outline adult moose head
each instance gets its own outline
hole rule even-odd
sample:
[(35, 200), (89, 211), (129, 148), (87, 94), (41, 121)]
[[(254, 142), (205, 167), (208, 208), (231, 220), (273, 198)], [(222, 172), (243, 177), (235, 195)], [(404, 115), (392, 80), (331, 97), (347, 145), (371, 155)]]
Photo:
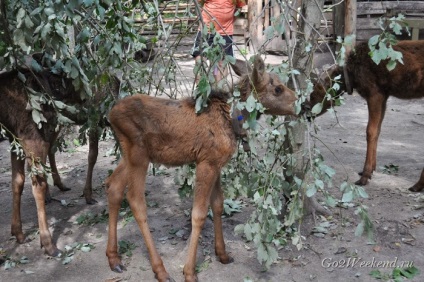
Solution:
[[(110, 268), (115, 271), (122, 272), (124, 268), (117, 251), (117, 223), (119, 210), (126, 186), (128, 186), (127, 198), (144, 238), (150, 257), (151, 264), (156, 278), (160, 281), (173, 281), (166, 270), (156, 248), (148, 225), (145, 195), (145, 181), (149, 163), (158, 163), (170, 166), (177, 166), (189, 163), (196, 163), (196, 179), (192, 212), (192, 229), (187, 258), (184, 269), (185, 281), (196, 281), (197, 277), (195, 272), (196, 254), (200, 233), (206, 219), (209, 204), (212, 208), (215, 234), (215, 252), (220, 262), (226, 264), (234, 260), (226, 253), (222, 229), (223, 195), (221, 187), (220, 173), (222, 168), (231, 158), (237, 147), (236, 138), (238, 134), (234, 129), (233, 122), (230, 111), (231, 106), (226, 102), (231, 94), (223, 91), (212, 91), (207, 108), (200, 114), (195, 114), (195, 101), (192, 97), (180, 101), (141, 95), (128, 97), (118, 102), (110, 112), (109, 119), (123, 153), (123, 157), (111, 176), (106, 181), (109, 209), (109, 230), (107, 252)], [(242, 101), (247, 99), (252, 90), (266, 109), (265, 113), (277, 115), (295, 115), (294, 103), (296, 99), (295, 93), (282, 84), (277, 75), (266, 72), (264, 63), (260, 56), (255, 56), (252, 73), (242, 76), (239, 86)]]
[[(394, 70), (388, 71), (384, 62), (378, 65), (374, 63), (369, 54), (370, 50), (367, 43), (362, 43), (357, 46), (354, 52), (349, 54), (344, 71), (341, 67), (334, 67), (329, 70), (328, 73), (321, 82), (315, 84), (314, 89), (310, 101), (312, 107), (318, 103), (323, 103), (323, 112), (331, 106), (331, 102), (324, 100), (326, 93), (335, 77), (340, 76), (342, 82), (337, 94), (338, 95), (345, 91), (351, 92), (351, 89), (356, 89), (359, 94), (366, 100), (368, 107), (369, 117), (366, 131), (367, 135), (367, 149), (364, 167), (360, 175), (360, 179), (355, 183), (358, 185), (366, 185), (371, 177), (373, 172), (376, 168), (377, 146), (379, 136), (386, 109), (387, 100), (391, 96), (401, 99), (416, 99), (424, 97), (424, 41), (401, 41), (392, 48), (402, 53), (403, 57), (403, 64), (398, 64)], [(417, 192), (424, 190), (424, 168), (418, 182), (408, 189), (411, 191)]]

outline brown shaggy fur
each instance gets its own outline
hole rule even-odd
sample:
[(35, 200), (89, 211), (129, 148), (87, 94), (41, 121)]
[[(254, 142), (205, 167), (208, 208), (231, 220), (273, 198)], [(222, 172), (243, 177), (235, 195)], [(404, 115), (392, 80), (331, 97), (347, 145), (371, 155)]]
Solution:
[[(195, 113), (193, 98), (178, 101), (142, 95), (137, 95), (123, 99), (114, 106), (109, 115), (111, 125), (121, 146), (123, 158), (113, 173), (106, 182), (109, 208), (109, 230), (107, 252), (110, 268), (120, 273), (124, 268), (117, 251), (117, 222), (119, 210), (126, 186), (128, 186), (127, 198), (144, 238), (150, 257), (151, 264), (156, 278), (160, 281), (173, 281), (167, 272), (157, 251), (147, 221), (147, 211), (144, 192), (147, 169), (150, 163), (159, 163), (170, 166), (177, 166), (189, 163), (196, 163), (196, 182), (192, 213), (192, 230), (187, 259), (184, 269), (185, 281), (197, 281), (195, 270), (196, 254), (199, 236), (207, 215), (209, 204), (212, 208), (215, 234), (215, 251), (218, 258), (224, 264), (229, 263), (233, 260), (225, 250), (222, 228), (223, 194), (221, 187), (220, 172), (223, 166), (229, 161), (236, 149), (236, 137), (230, 112), (230, 106), (227, 102), (230, 93), (213, 92), (207, 109), (199, 115)], [(258, 55), (254, 63), (254, 68), (249, 80), (246, 75), (240, 80), (244, 85), (240, 85), (242, 100), (246, 99), (252, 86), (257, 90), (257, 97), (264, 105), (268, 113), (282, 115), (287, 114), (294, 115), (295, 94), (281, 83), (277, 75), (265, 73), (265, 64)]]
[[(346, 63), (347, 73), (352, 87), (367, 101), (369, 116), (367, 131), (367, 150), (365, 163), (360, 179), (355, 183), (359, 185), (366, 185), (376, 167), (377, 144), (386, 108), (387, 101), (390, 96), (402, 99), (415, 99), (424, 97), (424, 41), (402, 41), (393, 47), (395, 51), (400, 51), (403, 55), (403, 64), (398, 63), (395, 69), (391, 71), (387, 70), (385, 62), (376, 65), (369, 56), (369, 49), (367, 44), (363, 43), (357, 46), (354, 52), (349, 55)], [(330, 70), (329, 75), (322, 83), (317, 83), (311, 96), (311, 102), (312, 106), (322, 101), (325, 94), (325, 90), (331, 86), (331, 79), (342, 74), (342, 81), (344, 81), (343, 71), (339, 66)], [(424, 189), (424, 168), (419, 179), (409, 190), (417, 192)], [(326, 101), (324, 105), (324, 110), (331, 105)], [(341, 92), (346, 88), (342, 85)]]

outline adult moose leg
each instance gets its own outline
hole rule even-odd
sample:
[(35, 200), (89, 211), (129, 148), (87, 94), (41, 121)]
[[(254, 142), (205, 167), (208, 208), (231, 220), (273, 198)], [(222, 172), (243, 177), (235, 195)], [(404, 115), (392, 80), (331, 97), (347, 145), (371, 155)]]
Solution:
[(221, 187), (220, 181), (220, 177), (218, 177), (217, 181), (216, 181), (212, 191), (210, 203), (213, 213), (213, 218), (215, 238), (215, 253), (219, 259), (220, 263), (227, 264), (233, 262), (233, 258), (228, 255), (225, 250), (225, 244), (223, 236), (222, 223), (222, 218), (224, 199), (223, 193)]
[(408, 189), (411, 191), (414, 192), (419, 192), (423, 190), (424, 188), (424, 169), (423, 169), (419, 180), (418, 181), (418, 182)]
[(380, 132), (385, 113), (387, 101), (387, 97), (386, 97), (379, 92), (375, 90), (371, 92), (371, 93), (367, 99), (368, 110), (369, 114), (369, 118), (366, 133), (367, 131), (367, 149), (366, 158), (364, 166), (362, 173), (360, 173), (361, 177), (355, 184), (360, 185), (366, 185), (371, 177), (372, 173), (376, 168), (377, 145)]
[[(206, 219), (212, 192), (216, 185), (216, 182), (219, 178), (220, 170), (218, 167), (211, 165), (205, 161), (196, 165), (196, 178), (192, 214), (192, 230), (190, 238), (186, 263), (184, 267), (185, 282), (192, 282), (197, 281), (197, 277), (195, 271), (197, 248), (200, 234)], [(223, 244), (223, 240), (222, 235), (218, 235), (219, 244)], [(215, 198), (214, 205), (216, 209), (217, 204), (215, 201), (219, 202), (221, 200)], [(222, 227), (220, 227), (222, 233)], [(222, 248), (220, 250), (221, 253)]]

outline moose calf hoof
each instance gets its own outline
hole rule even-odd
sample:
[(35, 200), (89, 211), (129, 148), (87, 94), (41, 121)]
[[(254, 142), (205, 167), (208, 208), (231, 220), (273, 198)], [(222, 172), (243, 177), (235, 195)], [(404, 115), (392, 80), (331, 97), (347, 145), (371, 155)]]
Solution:
[(197, 275), (193, 274), (195, 275), (186, 275), (185, 278), (185, 282), (198, 282), (198, 280)]
[(56, 185), (59, 189), (59, 190), (63, 192), (69, 191), (72, 189), (67, 187), (63, 185), (58, 186), (60, 185)]
[(361, 186), (365, 186), (368, 182), (368, 180), (369, 178), (363, 175), (362, 176), (359, 180), (355, 182), (355, 184)]
[(123, 273), (123, 271), (126, 271), (126, 267), (122, 264), (120, 263), (112, 267), (111, 265), (111, 270), (118, 273)]
[(62, 251), (55, 247), (53, 248), (50, 249), (52, 250), (48, 250), (46, 249), (45, 251), (48, 256), (53, 257), (58, 257), (56, 258), (62, 257), (63, 253)]
[(88, 198), (88, 200), (86, 197), (86, 203), (89, 205), (93, 205), (97, 203), (98, 203), (98, 201), (92, 198)]
[(155, 277), (159, 282), (175, 282), (175, 280), (167, 274), (165, 278), (159, 278), (156, 274)]
[(22, 232), (18, 233), (15, 233), (15, 235), (12, 231), (12, 235), (16, 237), (16, 241), (20, 244), (23, 244), (25, 241), (25, 237), (23, 233)]
[(409, 191), (414, 192), (419, 192), (423, 190), (424, 189), (424, 185), (420, 185), (416, 184), (414, 185), (408, 189)]
[(223, 255), (225, 256), (218, 257), (218, 260), (223, 264), (229, 264), (233, 262), (234, 262), (234, 258), (228, 255)]

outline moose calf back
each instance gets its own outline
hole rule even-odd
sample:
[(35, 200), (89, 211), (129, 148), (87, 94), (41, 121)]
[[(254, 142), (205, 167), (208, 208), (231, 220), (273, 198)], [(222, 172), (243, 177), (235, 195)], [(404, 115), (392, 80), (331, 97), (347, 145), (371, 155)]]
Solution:
[(170, 166), (176, 166), (192, 162), (200, 162), (206, 160), (217, 163), (221, 168), (235, 150), (236, 142), (230, 119), (230, 107), (226, 102), (222, 93), (212, 94), (209, 107), (201, 114), (196, 114), (194, 108), (194, 100), (190, 98), (181, 101), (152, 97), (145, 95), (136, 95), (125, 98), (117, 103), (110, 112), (109, 119), (112, 127), (121, 145), (123, 152), (129, 158), (133, 158), (128, 150), (133, 146), (140, 146), (146, 154), (143, 158), (148, 158), (149, 162), (162, 164)]
[(402, 57), (403, 63), (397, 62), (396, 66), (393, 70), (389, 71), (386, 66), (387, 62), (383, 61), (377, 65), (371, 58), (369, 54), (370, 50), (366, 43), (360, 43), (350, 55), (347, 61), (347, 68), (353, 83), (353, 87), (357, 89), (358, 93), (366, 99), (367, 99), (377, 91), (383, 95), (397, 97), (395, 98), (406, 99), (420, 98), (424, 96), (424, 41), (401, 41), (392, 48), (402, 53)]

